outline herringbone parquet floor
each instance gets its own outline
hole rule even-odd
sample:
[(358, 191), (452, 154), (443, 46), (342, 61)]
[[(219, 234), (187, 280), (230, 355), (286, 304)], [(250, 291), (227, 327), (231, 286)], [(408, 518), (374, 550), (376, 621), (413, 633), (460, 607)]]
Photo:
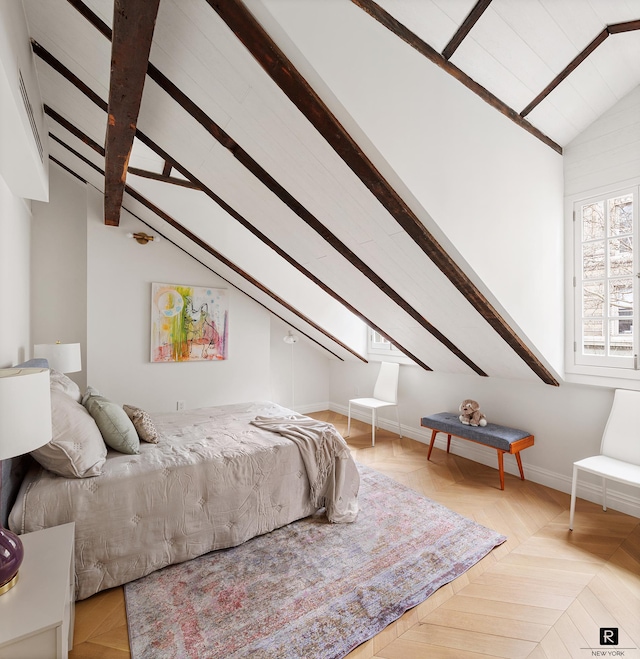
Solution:
[[(370, 446), (370, 426), (355, 421), (348, 441), (357, 461), (370, 466), (458, 512), (506, 535), (509, 539), (472, 568), (348, 655), (348, 659), (485, 659), (489, 657), (544, 659), (585, 659), (592, 656), (640, 657), (640, 519), (578, 500), (574, 533), (568, 533), (569, 495), (506, 474), (505, 491), (500, 491), (497, 470), (436, 449), (427, 464), (425, 445), (383, 430), (377, 431), (375, 449)], [(77, 604), (75, 643), (70, 659), (126, 659), (130, 657), (122, 588), (114, 588)], [(333, 423), (340, 432), (346, 432), (346, 417), (329, 411), (310, 415)], [(618, 646), (600, 646), (600, 628), (618, 628)], [(594, 654), (608, 649), (619, 654)]]

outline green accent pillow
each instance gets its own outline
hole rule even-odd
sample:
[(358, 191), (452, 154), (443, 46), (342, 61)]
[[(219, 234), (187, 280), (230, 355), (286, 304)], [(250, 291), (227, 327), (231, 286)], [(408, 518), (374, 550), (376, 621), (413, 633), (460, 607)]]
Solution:
[(122, 407), (100, 395), (98, 391), (92, 387), (88, 387), (82, 401), (83, 404), (95, 421), (107, 446), (119, 452), (127, 454), (139, 454), (140, 442), (136, 429)]

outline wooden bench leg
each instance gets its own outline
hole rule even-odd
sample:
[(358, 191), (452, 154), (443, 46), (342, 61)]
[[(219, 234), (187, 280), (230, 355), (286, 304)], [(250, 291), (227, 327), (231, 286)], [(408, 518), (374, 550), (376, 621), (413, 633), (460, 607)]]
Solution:
[(498, 450), (497, 448), (498, 458), (499, 473), (500, 481), (500, 489), (504, 491), (504, 460), (503, 462), (504, 451)]
[(429, 462), (432, 451), (437, 433), (438, 431), (434, 429), (433, 429), (430, 443), (428, 453), (427, 459)]
[(521, 460), (520, 452), (519, 451), (515, 453), (515, 455), (518, 466), (521, 478), (521, 480), (525, 480), (523, 468)]
[(447, 443), (447, 453), (449, 453), (450, 452), (451, 438), (452, 437), (451, 434), (448, 434)]

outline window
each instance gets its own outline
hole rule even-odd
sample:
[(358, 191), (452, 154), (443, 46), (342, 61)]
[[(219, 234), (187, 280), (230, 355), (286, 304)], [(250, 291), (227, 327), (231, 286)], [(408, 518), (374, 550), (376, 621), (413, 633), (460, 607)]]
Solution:
[(575, 260), (574, 286), (575, 296), (575, 364), (635, 369), (637, 365), (640, 274), (638, 240), (638, 187), (577, 201), (574, 206)]
[(375, 330), (368, 328), (368, 351), (370, 354), (385, 355), (402, 355), (402, 353), (385, 338)]

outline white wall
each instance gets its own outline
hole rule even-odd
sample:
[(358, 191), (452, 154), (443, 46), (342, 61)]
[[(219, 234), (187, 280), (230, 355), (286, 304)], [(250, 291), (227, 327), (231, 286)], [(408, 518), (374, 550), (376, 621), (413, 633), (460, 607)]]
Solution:
[[(330, 361), (338, 359), (330, 357), (323, 349), (318, 347), (298, 332), (276, 317), (271, 316), (271, 400), (301, 413), (307, 413), (329, 409), (330, 404), (329, 387)], [(289, 330), (299, 339), (293, 346), (283, 341)]]
[[(477, 400), (489, 421), (529, 431), (535, 436), (535, 444), (521, 453), (526, 478), (563, 492), (570, 492), (573, 461), (598, 453), (603, 430), (613, 401), (613, 389), (563, 383), (560, 387), (516, 380), (432, 373), (415, 366), (401, 365), (399, 386), (400, 416), (404, 434), (427, 444), (431, 433), (420, 427), (422, 416), (445, 411), (455, 412), (463, 399), (470, 398)], [(331, 410), (347, 414), (348, 398), (370, 395), (380, 366), (375, 363), (365, 365), (331, 362)], [(636, 488), (628, 488), (612, 483), (608, 489), (611, 508), (640, 516), (640, 499)], [(453, 439), (452, 452), (497, 468), (496, 450)], [(601, 503), (599, 480), (580, 475), (578, 497)], [(380, 425), (394, 432), (397, 428), (393, 412), (386, 412)], [(505, 471), (518, 476), (515, 459), (511, 456), (505, 456)], [(446, 449), (446, 435), (439, 434), (435, 445)], [(367, 422), (369, 416), (356, 413), (357, 418)]]
[(570, 198), (613, 185), (637, 184), (640, 179), (640, 85), (605, 113), (564, 148), (565, 195)]
[(566, 356), (565, 377), (567, 381), (589, 383), (640, 390), (640, 372), (624, 369), (584, 367), (574, 364), (573, 354), (574, 328), (574, 310), (573, 263), (574, 227), (572, 215), (575, 202), (587, 197), (640, 185), (640, 85), (606, 112), (569, 144), (564, 151), (565, 201), (565, 259), (567, 266), (565, 277), (566, 304)]
[[(88, 339), (87, 382), (118, 403), (137, 404), (152, 411), (173, 411), (178, 400), (184, 400), (186, 408), (191, 408), (268, 398), (270, 365), (269, 313), (167, 241), (142, 245), (126, 237), (127, 232), (147, 229), (137, 220), (124, 211), (119, 227), (107, 227), (103, 221), (103, 196), (90, 187), (88, 191), (87, 306)], [(229, 319), (229, 345), (228, 360), (219, 362), (150, 363), (150, 299), (152, 282), (218, 287), (228, 289)]]
[[(250, 0), (249, 7), (284, 46), (284, 50), (371, 159), (428, 228), (455, 255), (456, 249), (469, 267), (459, 263), (476, 284), (524, 334), (532, 348), (561, 375), (563, 367), (563, 258), (563, 193), (561, 156), (491, 107), (348, 0), (297, 0)], [(291, 38), (289, 45), (282, 34), (282, 27)]]
[(30, 202), (13, 195), (4, 179), (0, 175), (0, 298), (2, 302), (0, 306), (0, 367), (8, 367), (31, 358), (30, 317), (30, 262), (31, 213)]
[(31, 298), (32, 320), (32, 344), (47, 343), (81, 343), (83, 371), (68, 375), (84, 390), (86, 385), (87, 303), (87, 268), (86, 185), (56, 165), (50, 167), (50, 191), (48, 203), (33, 202), (34, 228), (32, 240), (33, 275), (34, 279)]

